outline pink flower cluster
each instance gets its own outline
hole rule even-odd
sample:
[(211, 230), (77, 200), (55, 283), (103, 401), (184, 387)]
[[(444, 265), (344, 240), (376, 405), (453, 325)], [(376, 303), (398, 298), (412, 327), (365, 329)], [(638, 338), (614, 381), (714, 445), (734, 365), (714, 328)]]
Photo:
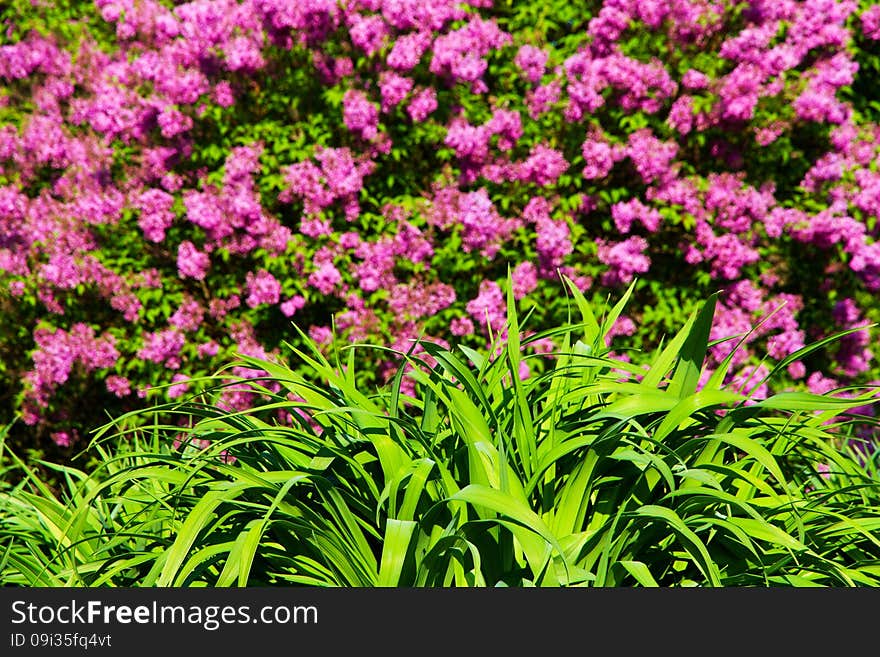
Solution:
[[(562, 273), (598, 300), (642, 278), (634, 305), (672, 299), (682, 305), (720, 289), (713, 340), (742, 335), (764, 320), (734, 355), (729, 384), (768, 395), (761, 356), (783, 359), (816, 338), (879, 320), (880, 262), (880, 127), (855, 110), (849, 90), (862, 76), (852, 44), (880, 41), (880, 9), (847, 0), (764, 1), (606, 0), (594, 4), (565, 38), (551, 38), (487, 0), (270, 0), (96, 0), (80, 26), (55, 34), (8, 23), (0, 55), (0, 111), (13, 118), (0, 127), (0, 308), (23, 335), (0, 335), (0, 351), (22, 357), (6, 366), (30, 422), (61, 445), (73, 442), (77, 432), (53, 424), (71, 410), (65, 391), (77, 377), (103, 378), (102, 390), (114, 404), (165, 384), (172, 399), (231, 354), (273, 354), (294, 319), (321, 346), (336, 340), (371, 340), (406, 350), (422, 334), (488, 348), (488, 337), (505, 331), (507, 270), (513, 295), (545, 327), (564, 320), (553, 302)], [(868, 328), (846, 336), (825, 361), (806, 359), (790, 364), (786, 384), (820, 391), (879, 375)], [(609, 336), (658, 333), (634, 307)], [(224, 403), (237, 409), (254, 398), (245, 390), (225, 392)], [(710, 368), (729, 355), (736, 339), (712, 347)], [(384, 376), (395, 363), (380, 359), (370, 371)]]
[(305, 216), (311, 220), (336, 201), (341, 201), (346, 213), (346, 217), (353, 220), (359, 212), (357, 194), (363, 187), (364, 179), (374, 168), (374, 163), (368, 159), (356, 160), (348, 148), (337, 149), (319, 148), (314, 156), (320, 166), (308, 161), (290, 165), (286, 171), (287, 188), (278, 196), (280, 200), (289, 202), (298, 199), (302, 200)]
[(24, 378), (30, 386), (25, 397), (24, 406), (24, 420), (32, 424), (38, 418), (41, 407), (46, 405), (49, 399), (58, 387), (66, 384), (73, 374), (87, 375), (96, 370), (112, 368), (121, 356), (116, 347), (116, 340), (110, 335), (96, 336), (93, 328), (82, 323), (75, 323), (68, 332), (59, 328), (52, 329), (41, 326), (34, 331), (34, 339), (38, 347), (33, 356), (33, 369), (24, 374)]

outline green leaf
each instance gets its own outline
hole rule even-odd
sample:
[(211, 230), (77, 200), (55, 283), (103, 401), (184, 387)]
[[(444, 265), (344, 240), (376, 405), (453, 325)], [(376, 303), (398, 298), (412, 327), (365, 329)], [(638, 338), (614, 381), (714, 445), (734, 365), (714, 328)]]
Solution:
[(731, 523), (743, 529), (748, 535), (756, 540), (769, 542), (792, 550), (801, 551), (807, 550), (807, 546), (774, 525), (768, 522), (751, 518), (731, 517), (726, 520)]
[(623, 560), (618, 562), (622, 567), (626, 569), (628, 573), (634, 577), (638, 583), (645, 587), (660, 587), (651, 574), (647, 565), (640, 561)]
[(389, 518), (386, 525), (379, 571), (376, 586), (381, 587), (394, 587), (400, 585), (400, 575), (409, 552), (409, 546), (414, 532), (417, 527), (417, 523), (413, 521)]
[[(543, 571), (551, 553), (550, 548), (554, 548), (559, 555), (565, 555), (556, 538), (541, 518), (521, 502), (505, 492), (477, 484), (470, 484), (454, 494), (449, 499), (462, 501), (489, 509), (515, 522), (517, 526), (525, 529), (526, 533), (513, 529), (521, 543), (533, 572), (537, 574)], [(534, 541), (535, 537), (540, 537), (540, 541)]]
[(679, 536), (696, 565), (713, 586), (721, 586), (720, 574), (717, 566), (712, 559), (706, 546), (700, 539), (673, 510), (655, 505), (644, 505), (635, 511), (636, 515), (643, 516), (660, 520), (669, 525)]
[(706, 356), (710, 332), (712, 325), (718, 294), (714, 292), (700, 308), (679, 353), (678, 362), (668, 389), (669, 393), (684, 398), (693, 395), (696, 391), (699, 380), (703, 362)]

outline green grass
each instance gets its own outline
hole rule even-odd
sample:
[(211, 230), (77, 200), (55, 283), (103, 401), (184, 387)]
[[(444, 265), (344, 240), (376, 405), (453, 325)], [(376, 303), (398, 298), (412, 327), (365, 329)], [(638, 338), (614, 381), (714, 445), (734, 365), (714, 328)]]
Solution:
[[(647, 371), (610, 357), (604, 337), (630, 294), (598, 318), (573, 285), (567, 286), (582, 321), (523, 340), (512, 298), (508, 300), (509, 331), (497, 358), (423, 342), (424, 355), (401, 354), (414, 367), (377, 392), (357, 389), (353, 348), (326, 358), (316, 349), (293, 352), (315, 375), (308, 380), (282, 363), (243, 359), (282, 386), (245, 413), (228, 413), (211, 403), (215, 390), (125, 417), (103, 428), (96, 448), (105, 450), (103, 467), (89, 474), (56, 466), (67, 492), (55, 495), (19, 460), (14, 466), (25, 479), (0, 491), (0, 584), (36, 586), (695, 586), (874, 586), (880, 584), (880, 486), (874, 464), (861, 462), (841, 438), (846, 411), (876, 400), (874, 390), (851, 391), (851, 398), (784, 393), (757, 402), (722, 386), (723, 370), (697, 390), (715, 303), (714, 296), (654, 355)], [(521, 381), (517, 376), (525, 342), (550, 335), (560, 345), (541, 373)], [(183, 419), (188, 447), (175, 450), (171, 443)], [(414, 397), (401, 392), (403, 375), (417, 380)], [(275, 421), (279, 409), (292, 413), (289, 425)]]

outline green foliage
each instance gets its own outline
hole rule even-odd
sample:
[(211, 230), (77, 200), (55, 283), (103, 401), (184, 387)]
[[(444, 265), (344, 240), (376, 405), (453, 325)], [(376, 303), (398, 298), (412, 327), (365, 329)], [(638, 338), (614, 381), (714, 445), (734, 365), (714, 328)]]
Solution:
[[(392, 383), (373, 392), (359, 385), (354, 346), (326, 358), (314, 344), (295, 352), (295, 361), (312, 372), (307, 379), (294, 367), (248, 357), (241, 364), (269, 373), (262, 400), (246, 412), (229, 413), (211, 403), (213, 387), (176, 405), (166, 404), (107, 425), (100, 446), (106, 462), (92, 475), (59, 466), (67, 488), (56, 496), (19, 460), (25, 481), (0, 493), (0, 582), (12, 586), (237, 586), (252, 585), (363, 586), (863, 586), (880, 585), (880, 487), (875, 464), (838, 445), (854, 423), (842, 419), (849, 409), (875, 402), (876, 391), (855, 391), (847, 398), (788, 392), (758, 401), (720, 385), (722, 374), (698, 389), (715, 301), (714, 296), (691, 314), (681, 330), (649, 358), (647, 370), (610, 357), (605, 336), (633, 290), (599, 316), (573, 284), (570, 301), (582, 320), (525, 339), (512, 296), (508, 297), (509, 336), (491, 358), (464, 347), (450, 350), (426, 341), (409, 352)], [(527, 343), (552, 334), (563, 346), (547, 360), (544, 373), (521, 380), (519, 374)], [(288, 424), (275, 421), (279, 408), (290, 412)], [(406, 379), (415, 381), (414, 393), (407, 394)]]

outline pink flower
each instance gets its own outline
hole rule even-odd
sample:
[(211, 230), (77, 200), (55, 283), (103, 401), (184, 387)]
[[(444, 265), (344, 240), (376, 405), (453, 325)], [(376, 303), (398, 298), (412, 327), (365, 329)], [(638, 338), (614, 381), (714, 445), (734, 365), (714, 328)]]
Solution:
[(679, 134), (686, 135), (690, 133), (693, 127), (694, 120), (693, 105), (693, 101), (692, 97), (686, 95), (678, 98), (672, 105), (667, 121)]
[(352, 42), (368, 55), (372, 55), (381, 48), (384, 41), (388, 33), (387, 26), (381, 16), (366, 16), (359, 14), (355, 14), (351, 19), (351, 25), (349, 32)]
[(511, 275), (513, 294), (518, 301), (537, 288), (537, 269), (533, 263), (526, 261), (521, 263), (512, 271)]
[(802, 361), (798, 360), (788, 365), (787, 370), (789, 374), (792, 378), (796, 380), (801, 379), (806, 375), (806, 367)]
[(493, 20), (486, 20), (474, 15), (464, 26), (437, 37), (433, 44), (433, 55), (430, 65), (430, 71), (436, 75), (446, 76), (453, 80), (472, 83), (472, 89), (478, 93), (487, 89), (481, 79), (489, 64), (485, 58), (492, 50), (498, 49), (511, 42), (511, 37), (500, 29)]
[(677, 154), (678, 148), (675, 142), (664, 142), (654, 137), (650, 129), (641, 129), (630, 134), (627, 150), (627, 154), (645, 183), (650, 183), (656, 180), (665, 178), (671, 174), (671, 163)]
[(707, 87), (709, 83), (708, 77), (704, 74), (694, 69), (690, 69), (682, 76), (682, 83), (686, 88), (695, 90), (699, 89), (703, 89)]
[(583, 177), (589, 180), (603, 178), (609, 174), (615, 163), (616, 159), (614, 149), (603, 139), (591, 136), (582, 145), (581, 149), (585, 163), (583, 173)]
[(228, 81), (219, 81), (214, 88), (214, 99), (216, 103), (222, 107), (226, 108), (231, 107), (235, 101), (234, 91)]
[(450, 323), (450, 331), (453, 335), (460, 336), (468, 335), (474, 333), (474, 325), (470, 318), (465, 317), (454, 318)]
[(284, 301), (280, 306), (282, 313), (287, 317), (293, 316), (296, 312), (304, 307), (306, 302), (305, 298), (299, 295), (293, 297)]
[(175, 312), (169, 319), (169, 324), (185, 332), (196, 331), (202, 323), (204, 315), (204, 308), (195, 300), (191, 298), (186, 298), (181, 304)]
[(649, 232), (657, 232), (662, 218), (660, 214), (656, 209), (647, 207), (641, 203), (637, 198), (626, 202), (619, 202), (613, 205), (611, 210), (612, 217), (619, 232), (626, 234), (630, 232), (632, 225), (635, 221), (639, 221)]
[(522, 45), (518, 51), (514, 59), (515, 64), (525, 73), (527, 79), (533, 83), (537, 83), (541, 78), (544, 73), (548, 57), (548, 53), (545, 51), (530, 45)]
[(73, 442), (73, 437), (70, 432), (64, 431), (60, 431), (51, 434), (51, 437), (57, 446), (64, 448), (70, 447)]
[(249, 271), (246, 277), (246, 285), (248, 292), (246, 302), (249, 307), (254, 308), (262, 304), (274, 305), (280, 301), (281, 285), (279, 281), (267, 271), (260, 270), (255, 273)]
[[(498, 136), (498, 148), (502, 151), (507, 151), (513, 148), (522, 135), (523, 131), (521, 119), (519, 112), (500, 109), (494, 111), (492, 116), (485, 126), (489, 134)], [(537, 148), (543, 151), (549, 151), (550, 149), (544, 146), (538, 146)]]
[(172, 380), (175, 384), (170, 386), (167, 391), (168, 398), (175, 399), (183, 395), (189, 387), (189, 377), (180, 373), (173, 375)]
[(57, 385), (66, 383), (74, 366), (79, 364), (87, 373), (99, 368), (108, 368), (115, 365), (120, 355), (115, 346), (115, 339), (109, 335), (97, 337), (92, 328), (82, 323), (76, 323), (70, 330), (39, 328), (34, 331), (33, 337), (37, 347), (32, 356), (34, 370), (27, 376), (36, 386), (51, 389)]
[(171, 138), (188, 131), (193, 127), (193, 122), (191, 118), (182, 113), (174, 107), (168, 106), (161, 111), (158, 116), (158, 123), (160, 127), (162, 136), (167, 138)]
[(456, 299), (455, 291), (451, 286), (441, 283), (435, 283), (425, 284), (417, 281), (406, 284), (398, 284), (392, 289), (388, 304), (389, 309), (398, 317), (417, 318), (434, 316), (444, 309), (450, 306)]
[(380, 77), (380, 91), (382, 99), (381, 111), (385, 113), (389, 112), (401, 102), (402, 102), (412, 89), (414, 84), (413, 79), (399, 75), (393, 72), (383, 72)]
[(108, 391), (121, 398), (131, 394), (130, 381), (125, 377), (117, 375), (108, 376), (105, 383)]
[(478, 296), (467, 303), (466, 308), (471, 317), (488, 332), (489, 328), (496, 335), (502, 330), (506, 321), (506, 305), (503, 294), (498, 284), (493, 281), (484, 280), (480, 283)]
[(343, 121), (349, 130), (366, 140), (370, 140), (377, 136), (378, 111), (374, 104), (370, 102), (364, 93), (350, 88), (343, 97)]
[(535, 245), (539, 259), (539, 274), (544, 278), (556, 278), (557, 269), (561, 268), (567, 256), (573, 252), (573, 245), (571, 241), (571, 231), (567, 222), (563, 219), (555, 220), (551, 218), (549, 205), (543, 197), (537, 197), (530, 200), (523, 212), (525, 220), (535, 223), (536, 240)]
[(309, 276), (308, 281), (311, 286), (315, 288), (322, 294), (327, 295), (331, 294), (342, 280), (341, 274), (331, 262), (325, 262), (319, 266), (319, 268)]
[(329, 344), (333, 338), (332, 330), (328, 327), (324, 326), (312, 326), (309, 330), (309, 337), (318, 344)]
[(880, 5), (873, 5), (861, 14), (860, 19), (864, 35), (872, 40), (880, 40)]
[(171, 369), (178, 369), (180, 365), (179, 354), (185, 343), (185, 338), (183, 334), (175, 329), (170, 329), (145, 335), (143, 347), (138, 352), (138, 357), (158, 364), (162, 364)]
[(431, 40), (431, 34), (427, 32), (416, 32), (408, 34), (396, 39), (391, 51), (387, 57), (386, 61), (389, 67), (403, 71), (409, 70), (415, 67), (430, 44)]
[(138, 224), (147, 239), (153, 242), (160, 242), (164, 239), (166, 230), (172, 225), (175, 215), (171, 210), (174, 200), (172, 196), (158, 189), (150, 189), (140, 194), (136, 205), (141, 211)]
[(546, 84), (539, 86), (527, 92), (525, 100), (529, 115), (532, 119), (536, 119), (549, 112), (552, 106), (560, 100), (562, 89), (560, 82), (556, 79)]
[(211, 341), (199, 345), (197, 349), (198, 356), (201, 358), (211, 357), (216, 355), (219, 351), (219, 345), (215, 341), (211, 340)]
[(498, 213), (484, 188), (458, 197), (458, 215), (463, 229), (462, 234), (464, 244), (463, 248), (467, 252), (478, 250), (486, 257), (492, 258), (500, 247), (501, 243), (507, 239), (516, 227), (516, 222), (503, 219)]
[(840, 386), (839, 382), (832, 378), (826, 377), (820, 372), (817, 371), (810, 374), (807, 380), (807, 385), (810, 392), (814, 394), (823, 395), (828, 393), (836, 389)]
[(188, 241), (183, 241), (178, 248), (177, 265), (178, 272), (181, 278), (185, 278), (189, 277), (198, 280), (203, 280), (210, 266), (210, 260), (208, 255), (198, 250), (192, 242)]
[(602, 276), (602, 285), (613, 286), (627, 284), (632, 281), (636, 273), (645, 273), (650, 269), (651, 259), (644, 253), (648, 247), (647, 241), (641, 237), (632, 237), (622, 242), (616, 243), (597, 240), (598, 248), (598, 260), (609, 266), (609, 270)]
[(540, 186), (546, 186), (555, 183), (570, 165), (561, 152), (540, 144), (531, 149), (529, 156), (519, 167), (519, 176), (520, 180), (532, 182)]

